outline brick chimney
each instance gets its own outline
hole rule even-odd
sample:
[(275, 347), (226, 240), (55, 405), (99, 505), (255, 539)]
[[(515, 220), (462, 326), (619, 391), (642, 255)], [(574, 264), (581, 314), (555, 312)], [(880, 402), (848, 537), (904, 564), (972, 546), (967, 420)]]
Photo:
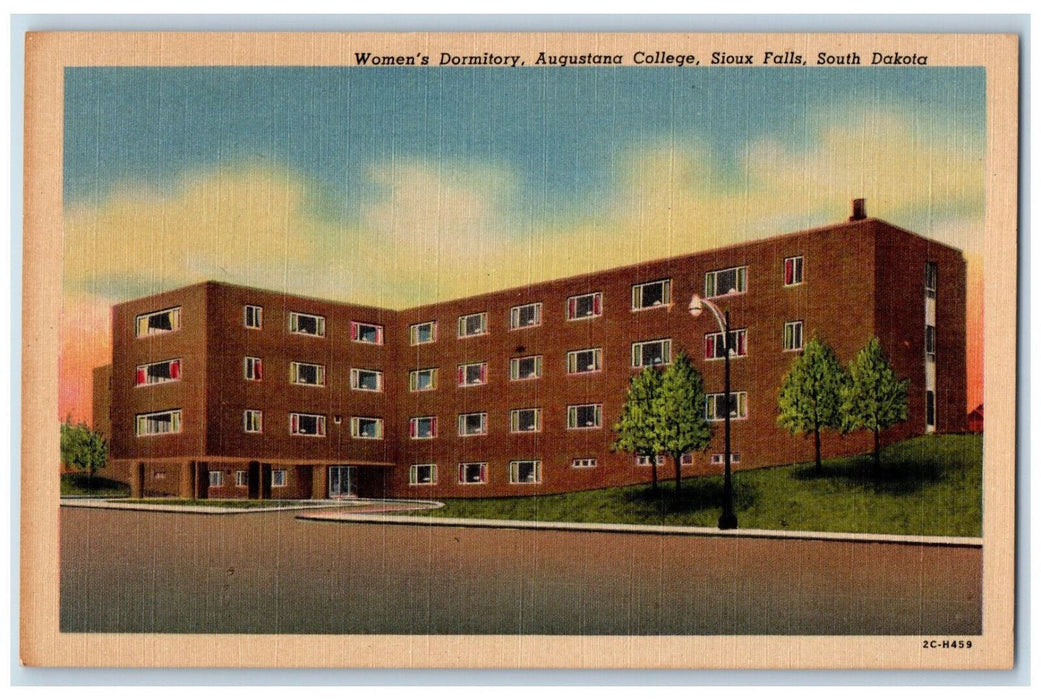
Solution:
[(852, 214), (849, 218), (850, 222), (863, 220), (867, 218), (866, 211), (865, 199), (861, 198), (852, 200)]

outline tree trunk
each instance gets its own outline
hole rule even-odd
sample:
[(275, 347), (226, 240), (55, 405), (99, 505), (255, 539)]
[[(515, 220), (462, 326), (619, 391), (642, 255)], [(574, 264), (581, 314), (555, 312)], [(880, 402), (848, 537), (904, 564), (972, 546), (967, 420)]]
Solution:
[(675, 468), (675, 487), (677, 493), (681, 490), (681, 455), (675, 453), (673, 456)]
[(873, 456), (874, 466), (876, 470), (880, 467), (880, 432), (877, 426), (874, 430), (874, 449)]
[(815, 453), (815, 466), (816, 470), (820, 471), (822, 470), (821, 449), (820, 427), (816, 425), (814, 431)]

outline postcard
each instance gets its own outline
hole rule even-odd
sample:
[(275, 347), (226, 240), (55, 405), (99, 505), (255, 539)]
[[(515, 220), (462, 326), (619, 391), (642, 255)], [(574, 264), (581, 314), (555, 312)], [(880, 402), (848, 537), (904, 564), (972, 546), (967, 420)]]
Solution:
[(21, 588), (21, 660), (30, 666), (447, 668), (1004, 669), (1013, 663), (1018, 49), (1016, 36), (978, 34), (31, 33), (26, 40)]

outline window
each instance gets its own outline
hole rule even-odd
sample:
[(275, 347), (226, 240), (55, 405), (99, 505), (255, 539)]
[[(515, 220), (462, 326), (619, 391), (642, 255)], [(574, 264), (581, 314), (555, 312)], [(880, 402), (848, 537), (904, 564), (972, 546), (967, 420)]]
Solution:
[[(636, 465), (645, 467), (652, 466), (652, 462), (650, 457), (645, 455), (638, 455), (634, 460)], [(657, 455), (654, 459), (654, 463), (658, 466), (665, 466), (665, 455)]]
[(459, 484), (482, 484), (487, 483), (487, 463), (460, 463), (459, 468)]
[(664, 365), (671, 363), (671, 338), (633, 343), (632, 347), (632, 367), (640, 367)]
[(245, 470), (238, 470), (234, 472), (235, 476), (235, 487), (248, 487), (248, 472)]
[(663, 306), (671, 303), (671, 280), (662, 280), (634, 285), (632, 287), (632, 310), (640, 310)]
[(927, 262), (925, 265), (925, 282), (926, 296), (929, 298), (935, 298), (936, 296), (938, 281), (938, 267), (936, 262)]
[(355, 390), (379, 392), (383, 390), (383, 374), (381, 371), (358, 368), (352, 368), (350, 376), (351, 388)]
[[(714, 465), (724, 465), (724, 453), (714, 453), (711, 457), (711, 463)], [(737, 452), (731, 452), (731, 464), (737, 464), (741, 462), (741, 454)]]
[[(727, 402), (723, 393), (706, 394), (706, 419), (710, 421), (724, 421)], [(730, 417), (733, 419), (747, 419), (747, 392), (731, 392), (730, 409)]]
[(602, 366), (602, 352), (600, 348), (592, 348), (590, 349), (580, 350), (568, 352), (567, 357), (567, 370), (568, 374), (576, 374), (600, 371)]
[(321, 365), (297, 362), (290, 362), (290, 382), (294, 384), (316, 386), (325, 386), (325, 367)]
[(246, 305), (244, 308), (244, 324), (246, 328), (253, 329), (261, 329), (263, 324), (263, 311), (262, 307), (254, 305)]
[(576, 458), (572, 460), (571, 467), (574, 468), (595, 468), (597, 465), (597, 458)]
[(224, 484), (224, 475), (223, 471), (210, 470), (208, 473), (210, 487), (222, 487)]
[(459, 365), (457, 369), (457, 377), (458, 385), (462, 387), (481, 385), (486, 384), (487, 380), (487, 362)]
[(255, 357), (244, 357), (244, 376), (246, 380), (253, 381), (262, 381), (262, 359)]
[(321, 316), (294, 312), (290, 312), (289, 319), (289, 332), (296, 334), (325, 337), (325, 318)]
[(281, 488), (287, 486), (287, 470), (283, 469), (274, 469), (271, 473), (271, 486), (274, 488)]
[(412, 324), (409, 328), (409, 337), (411, 346), (436, 342), (436, 333), (437, 325), (436, 321), (422, 322), (424, 323)]
[(245, 433), (263, 433), (263, 416), (262, 411), (253, 409), (248, 409), (243, 412), (243, 428)]
[(542, 303), (532, 303), (529, 304), (511, 308), (510, 325), (511, 330), (527, 327), (532, 327), (541, 325)]
[(433, 416), (425, 417), (414, 417), (410, 419), (410, 438), (415, 439), (431, 439), (437, 437), (437, 418)]
[(487, 413), (470, 413), (466, 414), (459, 414), (458, 419), (458, 432), (459, 436), (470, 436), (487, 434)]
[(784, 351), (795, 351), (802, 350), (803, 346), (803, 321), (794, 321), (792, 322), (786, 322), (784, 326)]
[(510, 365), (510, 380), (515, 381), (540, 378), (542, 371), (542, 355), (537, 356), (532, 356), (515, 358), (511, 358)]
[(374, 324), (359, 322), (351, 322), (351, 340), (355, 342), (382, 345), (383, 343), (383, 326)]
[(432, 485), (437, 483), (437, 469), (435, 464), (413, 464), (410, 468), (410, 474), (409, 481), (410, 485)]
[(480, 335), (487, 333), (487, 314), (483, 312), (462, 316), (458, 318), (458, 337), (462, 338)]
[(178, 381), (180, 378), (180, 359), (174, 359), (138, 366), (136, 369), (136, 386), (149, 385)]
[(524, 409), (512, 409), (510, 415), (510, 431), (514, 433), (531, 432), (537, 432), (541, 430), (541, 409), (537, 408), (528, 408)]
[(290, 413), (290, 435), (303, 436), (324, 437), (326, 434), (326, 417), (323, 415), (296, 413)]
[(368, 417), (351, 417), (351, 437), (361, 439), (383, 439), (383, 420), (380, 418)]
[(180, 330), (180, 307), (176, 307), (159, 311), (138, 315), (135, 320), (135, 337), (143, 337)]
[(693, 464), (693, 453), (683, 453), (681, 456), (681, 466), (689, 466)]
[(936, 418), (936, 411), (935, 392), (931, 390), (926, 390), (926, 425), (928, 430), (932, 430), (935, 429), (937, 423)]
[(437, 379), (437, 368), (428, 368), (426, 369), (414, 370), (410, 372), (409, 381), (409, 387), (411, 392), (426, 391), (436, 389)]
[[(725, 351), (722, 332), (705, 334), (705, 359), (710, 360), (721, 359), (725, 359)], [(747, 355), (747, 329), (730, 330), (731, 357), (743, 357)]]
[(708, 272), (705, 277), (705, 297), (713, 297), (741, 293), (745, 293), (747, 289), (747, 267), (743, 266)]
[(567, 301), (567, 319), (570, 321), (597, 317), (602, 314), (602, 295), (600, 291), (571, 297)]
[(804, 260), (803, 256), (788, 257), (784, 261), (783, 274), (784, 286), (793, 286), (803, 284), (803, 274)]
[(510, 483), (516, 484), (529, 483), (541, 483), (541, 462), (537, 460), (517, 460), (510, 462), (509, 469), (509, 477)]
[(136, 436), (147, 436), (177, 433), (181, 433), (181, 409), (174, 409), (165, 411), (136, 415)]
[(926, 325), (925, 330), (925, 350), (927, 359), (931, 361), (935, 361), (936, 355), (936, 330), (934, 325)]
[(567, 429), (593, 429), (601, 427), (602, 411), (602, 404), (586, 404), (584, 405), (574, 405), (568, 406), (567, 419)]

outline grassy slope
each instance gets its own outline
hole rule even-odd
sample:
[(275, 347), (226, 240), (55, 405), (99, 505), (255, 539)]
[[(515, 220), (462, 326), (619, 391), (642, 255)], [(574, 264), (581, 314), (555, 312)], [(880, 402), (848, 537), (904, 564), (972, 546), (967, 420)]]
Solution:
[(60, 494), (64, 496), (96, 496), (103, 497), (128, 496), (130, 491), (129, 485), (99, 475), (89, 478), (86, 473), (70, 473), (61, 475)]
[[(735, 504), (741, 528), (957, 536), (980, 536), (982, 515), (982, 441), (979, 435), (923, 436), (890, 446), (883, 451), (881, 468), (875, 471), (870, 456), (827, 460), (820, 473), (804, 464), (741, 472), (734, 477)], [(444, 517), (500, 518), (524, 520), (715, 526), (720, 512), (722, 477), (686, 478), (679, 496), (667, 484), (656, 497), (647, 485), (538, 497), (447, 500), (445, 508), (416, 514)]]

